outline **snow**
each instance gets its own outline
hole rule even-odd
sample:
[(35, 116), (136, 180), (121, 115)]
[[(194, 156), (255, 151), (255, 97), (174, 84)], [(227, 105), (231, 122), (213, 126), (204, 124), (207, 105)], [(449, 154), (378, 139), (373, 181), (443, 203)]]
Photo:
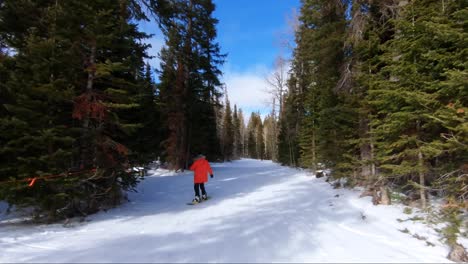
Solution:
[[(196, 206), (185, 205), (193, 198), (192, 172), (176, 173), (160, 169), (149, 170), (150, 175), (138, 185), (138, 193), (129, 193), (130, 202), (117, 208), (88, 217), (87, 222), (73, 223), (68, 228), (60, 224), (48, 225), (25, 225), (10, 223), (11, 219), (0, 218), (0, 262), (176, 262), (380, 262), (429, 262), (450, 262), (446, 258), (449, 249), (440, 241), (437, 233), (419, 221), (402, 221), (414, 216), (403, 213), (403, 205), (373, 206), (369, 197), (359, 198), (360, 192), (344, 189), (335, 189), (322, 178), (317, 179), (306, 171), (283, 167), (271, 162), (246, 159), (222, 164), (212, 164), (215, 177), (206, 184), (206, 190), (212, 199)], [(424, 238), (435, 246), (427, 246), (425, 241), (414, 238), (414, 234)], [(401, 232), (406, 228), (410, 233)]]

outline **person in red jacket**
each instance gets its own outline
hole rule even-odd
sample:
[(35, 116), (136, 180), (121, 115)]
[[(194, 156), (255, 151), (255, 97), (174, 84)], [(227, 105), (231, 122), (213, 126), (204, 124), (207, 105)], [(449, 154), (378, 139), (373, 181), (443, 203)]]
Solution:
[(194, 163), (190, 166), (190, 170), (194, 171), (194, 185), (195, 197), (192, 202), (195, 203), (199, 203), (200, 201), (200, 190), (198, 189), (201, 189), (202, 195), (202, 199), (205, 200), (207, 199), (207, 194), (204, 185), (204, 183), (208, 181), (208, 172), (210, 175), (212, 179), (214, 177), (213, 172), (210, 165), (203, 155), (199, 155), (194, 159)]

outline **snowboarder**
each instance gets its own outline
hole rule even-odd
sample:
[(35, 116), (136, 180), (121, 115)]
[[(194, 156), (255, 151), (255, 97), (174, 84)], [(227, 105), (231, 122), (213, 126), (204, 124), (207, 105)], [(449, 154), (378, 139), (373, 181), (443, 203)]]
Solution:
[(200, 193), (199, 189), (201, 189), (202, 195), (202, 199), (207, 201), (208, 197), (204, 186), (204, 183), (208, 181), (208, 177), (207, 176), (209, 172), (211, 178), (213, 178), (214, 177), (213, 172), (208, 161), (205, 158), (205, 156), (200, 154), (194, 158), (194, 163), (190, 166), (190, 170), (194, 171), (194, 185), (195, 197), (191, 203), (196, 204), (200, 202)]

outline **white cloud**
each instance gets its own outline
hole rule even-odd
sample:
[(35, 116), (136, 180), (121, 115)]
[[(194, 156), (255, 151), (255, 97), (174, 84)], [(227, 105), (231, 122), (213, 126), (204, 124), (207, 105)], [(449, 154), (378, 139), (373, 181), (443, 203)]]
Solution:
[(228, 68), (224, 74), (222, 80), (226, 85), (230, 102), (232, 107), (236, 104), (238, 108), (242, 108), (245, 117), (247, 120), (252, 112), (260, 111), (263, 118), (267, 113), (271, 111), (271, 102), (272, 100), (271, 95), (267, 91), (269, 88), (265, 78), (271, 70), (262, 65), (258, 65), (247, 71), (235, 71)]
[(151, 46), (148, 50), (148, 55), (153, 56), (153, 58), (149, 59), (149, 62), (152, 67), (158, 69), (160, 68), (160, 62), (159, 53), (161, 49), (164, 45), (165, 44), (163, 39), (159, 36), (154, 36), (151, 38), (146, 40), (145, 43), (150, 44), (151, 44)]
[[(228, 66), (224, 70), (224, 74), (222, 80), (226, 85), (230, 102), (232, 107), (236, 104), (238, 108), (242, 108), (246, 120), (250, 116), (251, 112), (259, 112), (263, 120), (272, 110), (273, 90), (274, 90), (267, 81), (267, 78), (272, 78), (272, 76), (277, 69), (266, 67), (265, 65), (259, 64), (245, 71), (237, 71)], [(285, 65), (283, 69), (283, 77), (286, 81), (291, 66), (289, 61), (285, 61)]]

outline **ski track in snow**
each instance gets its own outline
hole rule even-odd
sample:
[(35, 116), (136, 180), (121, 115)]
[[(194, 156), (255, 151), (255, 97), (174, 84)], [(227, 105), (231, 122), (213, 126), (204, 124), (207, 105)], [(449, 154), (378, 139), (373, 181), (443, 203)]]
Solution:
[[(0, 221), (0, 262), (206, 262), (400, 262), (447, 262), (448, 248), (439, 241), (434, 233), (420, 223), (407, 222), (399, 223), (396, 218), (407, 219), (408, 215), (402, 213), (403, 206), (373, 206), (369, 197), (359, 198), (359, 192), (343, 189), (334, 189), (322, 179), (318, 179), (305, 171), (279, 166), (271, 161), (245, 160), (213, 165), (215, 179), (210, 179), (205, 188), (212, 199), (196, 206), (185, 205), (193, 198), (193, 179), (191, 171), (178, 174), (156, 171), (138, 186), (138, 193), (129, 194), (130, 202), (117, 208), (88, 217), (89, 222), (81, 223), (67, 228), (60, 225), (18, 226), (5, 224)], [(427, 237), (434, 247), (426, 246), (426, 242), (399, 231), (405, 228)]]

